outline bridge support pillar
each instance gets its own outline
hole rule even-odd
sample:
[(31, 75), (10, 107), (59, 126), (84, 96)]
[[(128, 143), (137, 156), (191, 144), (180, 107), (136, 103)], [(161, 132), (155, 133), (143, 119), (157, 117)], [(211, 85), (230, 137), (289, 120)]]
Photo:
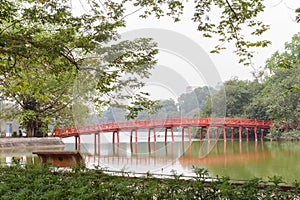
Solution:
[(79, 136), (75, 136), (75, 150), (77, 150), (78, 144), (77, 137)]
[(113, 132), (112, 141), (113, 145), (115, 142), (115, 134), (117, 134), (117, 142), (119, 147), (120, 144), (119, 131), (118, 129), (117, 131), (115, 131)]
[(135, 133), (135, 141), (137, 145), (138, 143), (138, 132), (136, 128)]
[(114, 145), (115, 141), (115, 132), (113, 132), (112, 138), (112, 142)]
[(130, 135), (130, 144), (132, 144), (132, 138), (133, 130), (131, 130)]
[(97, 143), (97, 133), (94, 133), (94, 144), (96, 147)]
[(150, 137), (151, 129), (149, 127), (148, 132), (148, 144), (150, 144)]
[(184, 128), (186, 127), (182, 127), (182, 143), (184, 143)]
[(242, 139), (242, 126), (239, 126), (239, 140), (241, 143)]
[(138, 136), (137, 129), (133, 129), (132, 131), (131, 129), (130, 138), (130, 144), (132, 144), (132, 139), (133, 141), (132, 137), (133, 139), (133, 132), (135, 132), (135, 141), (137, 144), (138, 140)]
[(98, 139), (98, 155), (100, 155), (100, 132), (97, 133)]
[(174, 142), (174, 129), (175, 128), (171, 127), (171, 132), (172, 142)]
[(263, 142), (264, 138), (264, 129), (262, 127), (261, 132), (261, 139)]
[(97, 153), (97, 133), (94, 133), (94, 155), (98, 154)]
[(120, 145), (120, 137), (119, 130), (117, 130), (116, 134), (117, 132), (117, 141), (119, 147)]
[(246, 127), (246, 141), (249, 141), (249, 128)]
[(154, 142), (156, 142), (156, 129), (155, 128), (149, 128), (148, 131), (148, 143), (152, 142), (151, 141), (151, 129), (153, 130), (153, 134)]
[(231, 139), (234, 140), (234, 127), (231, 127)]
[(202, 141), (203, 137), (203, 127), (200, 127), (200, 141)]
[(259, 140), (258, 139), (257, 134), (257, 126), (254, 127), (254, 131), (255, 141)]
[(165, 143), (167, 143), (167, 134), (168, 128), (165, 128)]
[(216, 135), (216, 143), (218, 141), (219, 135), (219, 127), (216, 127), (216, 133), (215, 131)]
[(224, 142), (226, 142), (226, 137), (227, 139), (226, 132), (226, 126), (223, 126), (222, 129)]
[(210, 136), (209, 131), (210, 127), (208, 126), (206, 126), (206, 137), (209, 142), (210, 140)]
[(79, 136), (75, 136), (75, 150), (80, 151), (80, 136), (78, 135)]
[(191, 141), (191, 135), (190, 126), (188, 126), (188, 133), (189, 141), (191, 144), (192, 139)]
[(97, 155), (97, 154), (100, 155), (100, 133), (98, 132), (97, 131), (94, 135), (94, 154)]
[(78, 136), (77, 140), (78, 138), (78, 146), (77, 150), (80, 151), (80, 149), (81, 145), (80, 147), (81, 143), (80, 136)]

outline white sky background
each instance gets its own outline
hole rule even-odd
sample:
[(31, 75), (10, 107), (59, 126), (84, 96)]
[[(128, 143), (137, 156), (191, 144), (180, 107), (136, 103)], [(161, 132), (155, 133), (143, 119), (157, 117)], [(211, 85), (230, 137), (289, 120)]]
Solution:
[[(268, 48), (257, 48), (252, 60), (253, 67), (243, 65), (238, 63), (239, 58), (233, 53), (233, 44), (219, 54), (214, 54), (208, 53), (218, 44), (216, 40), (205, 38), (202, 35), (197, 29), (197, 23), (192, 22), (191, 18), (193, 18), (194, 8), (192, 3), (187, 4), (180, 22), (174, 23), (170, 17), (163, 17), (159, 19), (152, 17), (145, 19), (140, 18), (141, 11), (133, 14), (126, 17), (126, 27), (119, 30), (121, 35), (133, 31), (147, 28), (158, 29), (167, 29), (182, 34), (196, 43), (204, 50), (212, 61), (218, 73), (214, 86), (219, 82), (224, 82), (232, 78), (237, 77), (242, 80), (249, 80), (253, 79), (252, 71), (259, 71), (259, 67), (263, 67), (267, 58), (268, 58), (277, 50), (282, 51), (284, 48), (284, 43), (290, 41), (293, 35), (300, 31), (300, 25), (295, 22), (295, 9), (300, 7), (300, 0), (265, 0), (266, 10), (258, 17), (266, 24), (270, 24), (270, 30), (263, 34), (262, 39), (270, 40), (272, 43)], [(151, 93), (151, 97), (155, 99), (166, 99), (173, 98), (175, 101), (181, 93), (185, 92), (185, 89), (188, 85), (196, 87), (196, 86), (213, 85), (207, 84), (206, 79), (202, 74), (196, 73), (190, 63), (171, 53), (164, 51), (158, 54), (158, 68), (162, 66), (174, 71), (176, 76), (180, 74), (183, 84), (173, 77), (167, 74), (160, 76), (160, 71), (157, 72), (161, 81), (156, 77), (154, 82), (150, 80), (142, 90)], [(134, 7), (126, 12), (130, 13), (138, 8)], [(77, 9), (85, 5), (76, 4)], [(168, 79), (168, 83), (161, 79)], [(207, 63), (202, 64), (207, 66)], [(138, 92), (133, 90), (133, 93)]]
[[(233, 48), (225, 50), (219, 54), (211, 54), (209, 53), (217, 43), (211, 39), (203, 38), (200, 32), (197, 31), (197, 24), (192, 22), (193, 6), (185, 7), (185, 10), (182, 21), (174, 23), (169, 17), (164, 17), (160, 19), (151, 18), (147, 19), (143, 19), (139, 18), (137, 13), (127, 17), (127, 27), (123, 30), (124, 32), (142, 28), (157, 28), (168, 29), (183, 34), (199, 44), (209, 55), (217, 68), (223, 82), (236, 76), (240, 79), (244, 80), (253, 78), (252, 75), (253, 68), (244, 66), (238, 63), (238, 57), (232, 52)], [(276, 50), (283, 50), (284, 43), (291, 40), (292, 37), (295, 33), (300, 32), (300, 24), (298, 24), (294, 21), (295, 17), (295, 12), (293, 9), (300, 7), (300, 0), (267, 0), (265, 12), (261, 14), (261, 19), (267, 24), (271, 25), (270, 30), (265, 33), (264, 37), (272, 42), (272, 45), (263, 49), (258, 49), (253, 60), (254, 66), (257, 68), (264, 65), (266, 59), (270, 57)], [(175, 64), (174, 67), (181, 67)], [(163, 59), (160, 55), (161, 63)]]

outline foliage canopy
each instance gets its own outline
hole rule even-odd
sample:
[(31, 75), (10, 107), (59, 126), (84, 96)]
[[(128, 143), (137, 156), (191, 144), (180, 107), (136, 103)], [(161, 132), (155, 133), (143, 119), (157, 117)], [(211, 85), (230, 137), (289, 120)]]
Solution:
[[(185, 3), (177, 0), (145, 1), (132, 0), (112, 1), (80, 0), (80, 4), (85, 5), (83, 10), (74, 10), (78, 1), (60, 0), (42, 0), (38, 1), (26, 0), (0, 0), (0, 74), (1, 94), (5, 100), (16, 103), (16, 108), (12, 116), (17, 116), (27, 130), (29, 136), (46, 132), (48, 126), (56, 118), (56, 125), (70, 123), (67, 119), (71, 118), (72, 105), (76, 99), (82, 113), (88, 110), (88, 106), (84, 104), (85, 98), (91, 98), (100, 110), (109, 105), (115, 105), (127, 109), (129, 118), (136, 117), (139, 111), (144, 110), (151, 112), (156, 108), (158, 102), (149, 100), (147, 93), (129, 94), (123, 91), (140, 88), (144, 85), (140, 80), (149, 76), (149, 70), (156, 64), (155, 56), (158, 51), (155, 43), (150, 39), (137, 39), (133, 41), (127, 41), (117, 42), (119, 28), (126, 26), (126, 16), (137, 12), (139, 16), (145, 18), (153, 15), (158, 18), (168, 15), (178, 22), (184, 10)], [(216, 0), (196, 0), (194, 4), (194, 16), (192, 20), (198, 24), (198, 30), (202, 32), (204, 37), (216, 37), (220, 40), (212, 52), (217, 53), (224, 48), (227, 43), (235, 43), (235, 52), (240, 58), (240, 62), (249, 65), (252, 56), (251, 47), (266, 47), (271, 41), (259, 40), (259, 36), (268, 30), (269, 26), (256, 19), (264, 9), (263, 0), (234, 0), (230, 1)], [(85, 76), (85, 83), (86, 96), (79, 95), (73, 86), (77, 78)], [(252, 37), (244, 36), (243, 31), (248, 31)], [(96, 80), (96, 84), (89, 84), (88, 79)], [(130, 12), (130, 8), (135, 8), (134, 12)], [(108, 43), (115, 40), (115, 44)], [(219, 13), (218, 18), (214, 13)], [(254, 36), (254, 40), (249, 40)]]

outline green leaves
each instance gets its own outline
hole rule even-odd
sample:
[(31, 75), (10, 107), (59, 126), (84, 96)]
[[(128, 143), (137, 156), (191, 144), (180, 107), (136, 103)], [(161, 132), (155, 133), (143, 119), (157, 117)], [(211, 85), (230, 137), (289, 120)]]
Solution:
[[(134, 104), (125, 106), (129, 109), (141, 106), (147, 109), (155, 103), (141, 96), (122, 94), (124, 88), (137, 89), (144, 85), (140, 79), (150, 76), (148, 70), (152, 68), (156, 62), (154, 57), (157, 53), (156, 44), (149, 39), (137, 39), (133, 41), (125, 41), (109, 46), (106, 42), (117, 38), (117, 29), (124, 26), (124, 13), (125, 9), (122, 4), (106, 1), (102, 4), (97, 1), (86, 1), (87, 11), (80, 13), (74, 13), (72, 5), (69, 1), (29, 1), (23, 0), (13, 5), (9, 0), (1, 2), (1, 16), (6, 13), (7, 17), (1, 17), (0, 30), (0, 66), (1, 92), (7, 100), (19, 104), (13, 116), (18, 118), (30, 136), (42, 131), (47, 132), (46, 127), (56, 119), (56, 126), (72, 123), (72, 104), (77, 99), (81, 100), (74, 103), (81, 111), (88, 111), (84, 107), (88, 101), (97, 102), (100, 110), (111, 104), (117, 104), (121, 100), (133, 98)], [(81, 87), (80, 95), (75, 92), (74, 84), (82, 70), (86, 70), (82, 82), (87, 85)], [(81, 117), (87, 117), (86, 112)]]
[[(212, 180), (205, 169), (195, 169), (198, 175), (195, 180), (187, 180), (176, 174), (169, 178), (157, 178), (146, 175), (143, 177), (128, 177), (128, 175), (116, 176), (107, 175), (98, 169), (91, 170), (89, 169), (82, 169), (75, 171), (56, 171), (47, 167), (38, 165), (27, 165), (23, 167), (17, 166), (4, 166), (0, 167), (0, 177), (1, 181), (0, 190), (1, 199), (12, 199), (12, 197), (19, 199), (51, 199), (55, 198), (66, 199), (158, 199), (242, 199), (246, 200), (251, 199), (298, 199), (299, 197), (299, 183), (295, 182), (293, 187), (291, 187), (287, 190), (282, 189), (279, 185), (283, 180), (279, 177), (273, 177), (268, 181), (262, 181), (262, 179), (255, 178), (238, 183), (233, 182), (229, 177), (218, 177)], [(275, 185), (269, 185), (269, 181), (276, 183)]]
[[(194, 16), (192, 20), (198, 24), (198, 30), (203, 33), (203, 37), (210, 37), (217, 38), (220, 42), (210, 53), (219, 53), (221, 50), (226, 49), (226, 44), (234, 43), (235, 47), (235, 53), (239, 56), (240, 60), (239, 62), (245, 65), (249, 65), (253, 56), (252, 47), (267, 47), (272, 42), (265, 40), (261, 40), (256, 37), (253, 41), (249, 41), (250, 36), (247, 36), (247, 32), (255, 36), (260, 36), (269, 29), (269, 26), (258, 20), (257, 21), (258, 14), (264, 11), (263, 0), (247, 1), (237, 1), (239, 0), (229, 1), (213, 0), (211, 1), (196, 1)], [(215, 13), (219, 13), (218, 17), (214, 16)]]

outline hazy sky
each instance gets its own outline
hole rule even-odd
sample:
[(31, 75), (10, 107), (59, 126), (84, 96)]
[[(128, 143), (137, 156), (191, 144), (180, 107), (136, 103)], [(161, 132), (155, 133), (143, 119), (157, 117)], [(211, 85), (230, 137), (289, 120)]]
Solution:
[[(264, 65), (265, 60), (271, 56), (276, 50), (283, 50), (284, 43), (290, 40), (295, 33), (300, 32), (300, 24), (297, 24), (294, 20), (295, 16), (295, 12), (293, 9), (300, 7), (300, 0), (268, 0), (266, 3), (266, 10), (260, 17), (266, 24), (270, 24), (271, 26), (270, 30), (264, 35), (265, 38), (270, 40), (273, 44), (269, 47), (264, 49), (258, 49), (253, 60), (255, 69), (238, 64), (238, 58), (232, 52), (233, 49), (229, 47), (229, 49), (224, 51), (220, 54), (215, 55), (209, 53), (216, 43), (212, 40), (203, 38), (200, 33), (196, 30), (197, 25), (190, 20), (192, 16), (193, 10), (192, 6), (188, 6), (185, 10), (185, 13), (181, 22), (173, 23), (172, 19), (165, 17), (158, 20), (154, 18), (144, 19), (138, 18), (138, 14), (131, 15), (127, 19), (127, 27), (123, 30), (124, 32), (144, 28), (158, 28), (171, 30), (183, 34), (198, 44), (206, 51), (216, 67), (222, 80), (225, 81), (235, 76), (239, 77), (241, 79), (251, 79), (252, 75), (251, 72), (259, 67)], [(168, 64), (176, 67), (172, 63)]]
[[(266, 0), (266, 10), (258, 17), (266, 24), (270, 24), (270, 30), (263, 35), (262, 39), (270, 40), (273, 43), (269, 47), (257, 49), (252, 60), (254, 66), (250, 67), (246, 67), (238, 63), (239, 58), (233, 53), (233, 45), (229, 45), (227, 49), (218, 54), (211, 54), (209, 53), (217, 43), (214, 39), (203, 38), (202, 33), (197, 31), (197, 24), (192, 22), (193, 12), (194, 12), (192, 3), (187, 4), (180, 22), (174, 23), (172, 19), (168, 17), (163, 17), (159, 19), (152, 17), (145, 19), (139, 17), (140, 12), (135, 13), (126, 17), (127, 26), (119, 31), (124, 39), (132, 39), (136, 37), (150, 37), (155, 39), (158, 43), (160, 52), (158, 56), (158, 63), (156, 67), (152, 72), (153, 76), (146, 81), (146, 87), (142, 88), (143, 91), (151, 92), (151, 97), (158, 99), (167, 99), (172, 98), (176, 100), (180, 94), (186, 91), (187, 86), (193, 86), (195, 87), (207, 85), (213, 86), (235, 77), (244, 80), (249, 79), (253, 79), (252, 72), (257, 71), (263, 66), (265, 62), (275, 51), (284, 49), (284, 43), (291, 40), (292, 36), (300, 31), (300, 24), (295, 23), (295, 8), (300, 7), (300, 0)], [(82, 9), (83, 4), (76, 4), (77, 9)], [(129, 13), (137, 9), (136, 7), (128, 10)], [(129, 93), (135, 93), (138, 91), (132, 91)]]

